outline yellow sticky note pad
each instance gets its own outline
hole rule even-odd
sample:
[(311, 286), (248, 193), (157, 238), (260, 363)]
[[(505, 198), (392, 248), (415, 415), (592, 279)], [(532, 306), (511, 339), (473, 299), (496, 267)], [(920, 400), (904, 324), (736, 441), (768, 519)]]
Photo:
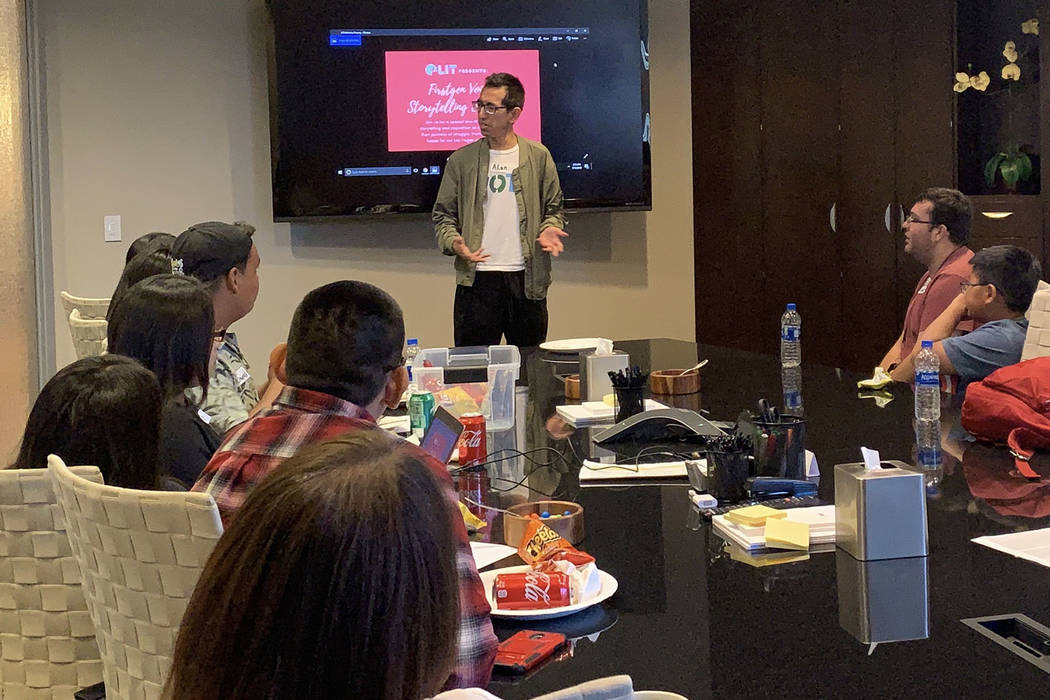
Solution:
[(809, 549), (810, 537), (809, 524), (785, 519), (766, 519), (764, 535), (766, 547), (773, 548), (805, 551)]
[(787, 513), (783, 510), (774, 509), (764, 505), (759, 504), (729, 511), (724, 516), (729, 520), (740, 525), (755, 527), (760, 526), (769, 519), (779, 519), (786, 518)]

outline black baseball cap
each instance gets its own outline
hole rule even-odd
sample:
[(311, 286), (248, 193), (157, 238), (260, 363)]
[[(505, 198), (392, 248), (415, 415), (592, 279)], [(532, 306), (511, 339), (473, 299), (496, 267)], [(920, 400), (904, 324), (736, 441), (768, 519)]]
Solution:
[(206, 282), (225, 276), (231, 268), (244, 265), (249, 258), (252, 245), (252, 238), (255, 228), (249, 224), (242, 222), (228, 223), (216, 221), (195, 224), (179, 235), (173, 244), (171, 249), (172, 271), (177, 274), (185, 274)]

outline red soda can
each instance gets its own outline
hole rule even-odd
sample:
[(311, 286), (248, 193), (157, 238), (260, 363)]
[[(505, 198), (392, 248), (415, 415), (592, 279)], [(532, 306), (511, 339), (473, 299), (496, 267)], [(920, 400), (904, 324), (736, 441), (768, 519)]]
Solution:
[(527, 572), (499, 574), (494, 579), (492, 595), (498, 609), (511, 610), (545, 609), (572, 605), (569, 575), (560, 572), (546, 573), (534, 571)]
[(458, 444), (458, 460), (461, 467), (483, 464), (487, 458), (487, 442), (486, 423), (482, 413), (473, 412), (464, 414), (459, 418), (464, 428), (460, 436)]

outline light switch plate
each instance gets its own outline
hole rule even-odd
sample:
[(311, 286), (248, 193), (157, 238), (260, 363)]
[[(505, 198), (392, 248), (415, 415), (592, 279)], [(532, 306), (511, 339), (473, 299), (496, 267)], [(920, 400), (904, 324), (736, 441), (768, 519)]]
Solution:
[(119, 242), (122, 240), (121, 219), (121, 215), (106, 215), (104, 218), (104, 240), (107, 242)]

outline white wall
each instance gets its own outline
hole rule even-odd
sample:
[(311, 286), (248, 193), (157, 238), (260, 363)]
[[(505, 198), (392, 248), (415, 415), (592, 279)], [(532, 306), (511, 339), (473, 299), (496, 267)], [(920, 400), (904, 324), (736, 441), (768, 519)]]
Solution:
[[(269, 348), (283, 338), (296, 303), (309, 290), (334, 279), (363, 279), (388, 290), (403, 305), (408, 333), (430, 346), (451, 344), (454, 280), (450, 259), (437, 253), (428, 219), (305, 225), (273, 224), (270, 199), (266, 14), (261, 0), (181, 0), (175, 3), (152, 0), (40, 0), (40, 18), (45, 45), (58, 366), (75, 359), (68, 331), (57, 303), (57, 290), (66, 289), (80, 296), (108, 296), (118, 279), (127, 245), (139, 234), (153, 229), (177, 233), (193, 222), (212, 219), (251, 221), (258, 229), (255, 239), (263, 261), (261, 292), (254, 312), (234, 326), (258, 374), (262, 374)], [(550, 338), (597, 335), (618, 338), (659, 337), (694, 338), (689, 31), (688, 4), (672, 0), (651, 0), (650, 14), (654, 208), (651, 213), (585, 214), (570, 218), (566, 253), (556, 261), (550, 299)], [(124, 242), (103, 243), (102, 220), (109, 213), (123, 216)]]

